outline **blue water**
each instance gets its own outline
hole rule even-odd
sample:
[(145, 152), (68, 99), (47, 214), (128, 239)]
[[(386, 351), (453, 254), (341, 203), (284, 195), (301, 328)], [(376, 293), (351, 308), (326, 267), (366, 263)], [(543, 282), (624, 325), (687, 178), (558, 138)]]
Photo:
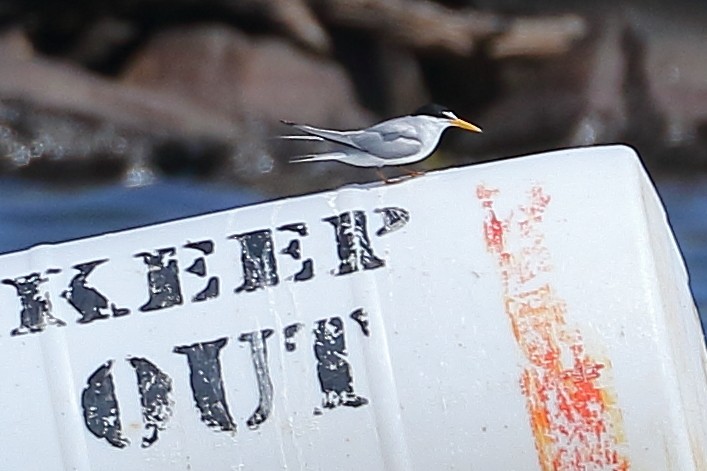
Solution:
[[(256, 203), (266, 198), (256, 193), (227, 186), (196, 182), (192, 180), (167, 179), (146, 187), (127, 188), (118, 184), (70, 191), (63, 191), (20, 180), (0, 179), (0, 253), (24, 249), (40, 243), (58, 242), (221, 210)], [(687, 179), (665, 178), (657, 180), (657, 186), (668, 211), (671, 224), (686, 261), (691, 280), (692, 291), (702, 316), (703, 330), (707, 324), (707, 176)]]
[(701, 318), (703, 331), (707, 332), (707, 176), (700, 176), (687, 179), (667, 178), (657, 179), (656, 184), (667, 211), (670, 223), (686, 263), (690, 279), (690, 284)]
[(178, 179), (164, 180), (148, 186), (137, 188), (127, 188), (118, 184), (68, 191), (12, 179), (0, 179), (0, 253), (9, 252), (28, 248), (39, 243), (53, 243), (197, 215), (255, 203), (263, 200), (262, 196), (250, 191), (240, 190), (230, 187)]

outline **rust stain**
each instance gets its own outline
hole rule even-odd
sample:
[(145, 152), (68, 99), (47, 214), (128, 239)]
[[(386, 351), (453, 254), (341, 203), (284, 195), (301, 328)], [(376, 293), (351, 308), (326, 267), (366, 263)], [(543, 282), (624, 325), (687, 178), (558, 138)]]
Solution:
[(580, 331), (567, 325), (567, 306), (554, 292), (547, 275), (551, 270), (550, 257), (540, 225), (551, 199), (540, 186), (533, 186), (529, 192), (529, 203), (516, 208), (507, 218), (499, 219), (494, 208), (495, 199), (499, 194), (499, 190), (478, 185), (476, 195), (486, 212), (483, 227), (487, 251), (496, 257), (503, 283), (505, 312), (508, 316), (516, 342), (527, 361), (520, 379), (520, 389), (525, 398), (540, 464), (543, 471), (628, 471), (631, 463), (624, 453), (623, 420), (610, 384), (611, 363), (607, 360), (599, 361), (587, 352)]

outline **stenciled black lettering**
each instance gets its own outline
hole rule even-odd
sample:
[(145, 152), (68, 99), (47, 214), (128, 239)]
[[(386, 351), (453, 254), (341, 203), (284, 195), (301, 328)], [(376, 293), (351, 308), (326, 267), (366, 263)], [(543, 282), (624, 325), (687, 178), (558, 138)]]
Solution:
[(239, 292), (245, 291), (249, 292), (261, 288), (278, 285), (279, 280), (274, 252), (271, 230), (261, 230), (252, 232), (230, 236), (229, 238), (238, 240), (241, 246), (241, 260), (243, 271), (243, 284), (234, 291)]
[[(309, 258), (302, 261), (301, 269), (292, 277), (296, 282), (309, 280), (314, 276), (313, 267), (313, 260)], [(288, 255), (295, 260), (299, 260), (302, 258), (301, 251), (301, 243), (299, 239), (292, 239), (286, 248), (282, 249), (280, 253)], [(303, 237), (308, 235), (308, 229), (304, 223), (295, 223), (281, 226), (277, 228), (280, 231), (288, 231), (297, 233)]]
[(366, 214), (362, 211), (353, 211), (323, 219), (334, 226), (337, 248), (337, 252), (340, 263), (336, 275), (343, 275), (358, 271), (360, 266), (367, 271), (385, 266), (385, 262), (374, 254), (367, 231), (366, 222)]
[(171, 258), (165, 262), (165, 257), (174, 257), (176, 250), (175, 248), (160, 249), (153, 253), (142, 252), (135, 255), (135, 257), (141, 257), (148, 268), (147, 276), (149, 297), (149, 301), (139, 308), (143, 312), (168, 308), (173, 306), (182, 304), (182, 297), (178, 271), (179, 273), (177, 259)]
[(283, 328), (284, 342), (285, 348), (287, 352), (292, 352), (296, 350), (297, 345), (294, 337), (297, 332), (301, 330), (305, 325), (301, 323), (294, 323)]
[(73, 307), (82, 315), (77, 321), (79, 323), (89, 323), (96, 320), (110, 318), (110, 313), (117, 317), (129, 314), (131, 310), (123, 308), (118, 308), (114, 303), (110, 303), (110, 311), (108, 308), (109, 305), (108, 298), (92, 287), (88, 286), (87, 279), (96, 267), (108, 261), (108, 259), (102, 259), (75, 265), (71, 267), (80, 272), (70, 280), (69, 286), (61, 295)]
[(383, 226), (376, 231), (376, 236), (381, 236), (400, 229), (408, 223), (410, 219), (410, 215), (408, 211), (402, 208), (396, 207), (375, 208), (374, 213), (381, 214), (383, 221)]
[[(199, 302), (214, 298), (219, 295), (219, 277), (213, 276), (208, 279), (206, 286), (202, 290), (192, 297), (192, 302)], [(204, 279), (207, 275), (205, 256), (199, 256), (194, 261), (186, 270), (187, 272), (195, 275)], [(210, 240), (207, 240), (198, 242), (188, 243), (183, 247), (197, 250), (201, 252), (205, 255), (211, 255), (214, 251), (214, 243)]]
[(267, 358), (267, 339), (275, 332), (271, 329), (264, 329), (259, 331), (244, 333), (239, 336), (239, 341), (250, 343), (251, 356), (258, 386), (259, 396), (259, 402), (257, 407), (253, 414), (247, 420), (247, 425), (250, 429), (255, 430), (270, 416), (273, 405), (273, 393), (274, 391), (269, 369)]
[(354, 392), (351, 367), (346, 359), (347, 355), (343, 320), (339, 317), (326, 318), (316, 322), (314, 332), (314, 351), (317, 362), (317, 372), (321, 390), (323, 395), (322, 407), (330, 409), (340, 406), (359, 407), (368, 404), (368, 400)]
[(211, 342), (198, 343), (186, 346), (177, 346), (172, 350), (176, 353), (186, 355), (190, 371), (190, 383), (195, 403), (200, 413), (202, 422), (212, 428), (217, 428), (223, 431), (236, 431), (236, 425), (229, 411), (225, 396), (219, 355), (221, 350), (228, 342), (228, 338), (222, 338)]
[(135, 369), (142, 410), (142, 414), (146, 433), (143, 437), (141, 447), (146, 448), (155, 443), (159, 438), (159, 432), (165, 430), (166, 424), (172, 416), (174, 404), (171, 396), (172, 392), (172, 379), (150, 361), (144, 358), (130, 358), (128, 363)]
[[(39, 292), (39, 285), (48, 281), (48, 278), (42, 277), (40, 273), (36, 272), (28, 275), (19, 277), (12, 279), (3, 279), (2, 283), (14, 287), (20, 300), (21, 305), (20, 318), (20, 326), (11, 331), (11, 335), (14, 336), (43, 331), (48, 325), (65, 326), (65, 322), (53, 316), (51, 312), (52, 308), (47, 292), (42, 296)], [(60, 270), (47, 270), (48, 274), (56, 273)]]
[(95, 436), (105, 440), (114, 447), (123, 448), (129, 444), (129, 440), (122, 435), (119, 406), (117, 401), (111, 369), (113, 361), (109, 360), (89, 376), (86, 388), (82, 391), (81, 404), (83, 410), (84, 422), (90, 432)]
[(357, 323), (360, 327), (363, 333), (366, 337), (370, 336), (370, 327), (368, 318), (368, 314), (362, 309), (360, 308), (352, 312), (349, 317)]

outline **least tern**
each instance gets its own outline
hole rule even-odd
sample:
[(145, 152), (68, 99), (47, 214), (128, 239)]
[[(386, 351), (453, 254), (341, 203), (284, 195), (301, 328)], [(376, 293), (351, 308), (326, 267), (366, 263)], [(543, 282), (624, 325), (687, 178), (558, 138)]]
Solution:
[(359, 167), (377, 167), (407, 165), (423, 160), (433, 153), (437, 146), (443, 133), (447, 128), (455, 127), (474, 132), (483, 132), (480, 128), (457, 117), (454, 113), (443, 106), (433, 104), (421, 107), (412, 114), (387, 120), (365, 129), (344, 131), (325, 129), (286, 121), (282, 122), (307, 134), (299, 135), (279, 136), (285, 139), (299, 140), (326, 141), (340, 145), (340, 149), (327, 152), (309, 154), (293, 158), (290, 162), (336, 161)]

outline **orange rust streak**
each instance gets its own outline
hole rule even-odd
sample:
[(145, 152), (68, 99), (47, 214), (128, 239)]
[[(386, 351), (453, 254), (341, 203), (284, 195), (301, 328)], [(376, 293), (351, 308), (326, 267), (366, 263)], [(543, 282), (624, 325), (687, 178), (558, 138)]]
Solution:
[(550, 270), (549, 253), (544, 244), (544, 237), (539, 227), (551, 198), (537, 185), (530, 190), (530, 205), (518, 207), (523, 218), (516, 222), (512, 213), (506, 220), (499, 220), (494, 209), (494, 199), (500, 191), (479, 185), (476, 194), (486, 212), (483, 228), (487, 250), (497, 258), (504, 289), (504, 305), (518, 346), (528, 361), (520, 380), (521, 391), (525, 397), (540, 464), (544, 471), (596, 471), (600, 470), (629, 471), (630, 461), (618, 451), (623, 442), (621, 434), (622, 419), (610, 389), (597, 383), (610, 365), (597, 362), (587, 354), (579, 331), (568, 328), (566, 323), (567, 311), (565, 303), (556, 295), (549, 283), (537, 283), (531, 288), (527, 283)]
[(489, 249), (497, 253), (501, 253), (503, 250), (503, 228), (501, 222), (496, 217), (493, 211), (489, 210), (488, 216), (484, 223), (485, 238)]
[(488, 200), (499, 193), (499, 190), (491, 188), (488, 188), (483, 185), (478, 185), (476, 190), (477, 198), (480, 200)]

